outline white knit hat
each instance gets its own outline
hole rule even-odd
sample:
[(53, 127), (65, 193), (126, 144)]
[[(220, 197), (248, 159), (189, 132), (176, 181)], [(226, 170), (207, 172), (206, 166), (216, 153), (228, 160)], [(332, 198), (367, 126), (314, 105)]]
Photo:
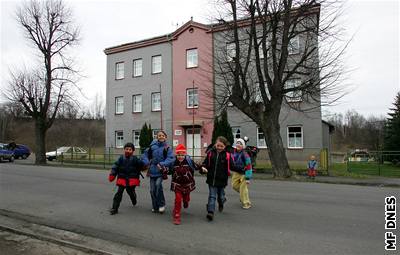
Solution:
[(246, 148), (246, 144), (245, 141), (241, 138), (240, 138), (238, 139), (237, 139), (236, 143), (240, 143), (243, 147), (244, 150)]

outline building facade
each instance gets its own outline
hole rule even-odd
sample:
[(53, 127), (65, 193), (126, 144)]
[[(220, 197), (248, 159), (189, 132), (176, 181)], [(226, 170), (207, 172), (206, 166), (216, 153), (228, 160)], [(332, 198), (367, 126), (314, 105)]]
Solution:
[[(185, 144), (189, 154), (196, 156), (202, 156), (212, 137), (214, 115), (218, 110), (212, 94), (217, 90), (215, 86), (224, 82), (216, 70), (215, 57), (219, 54), (229, 54), (229, 39), (219, 30), (214, 30), (212, 25), (204, 25), (191, 20), (170, 34), (137, 42), (129, 43), (105, 49), (107, 60), (106, 139), (106, 147), (121, 148), (125, 142), (133, 142), (138, 147), (140, 130), (144, 123), (151, 124), (152, 129), (156, 131), (162, 129), (168, 133), (168, 142), (174, 147), (179, 143)], [(289, 105), (283, 104), (280, 116), (281, 135), (289, 160), (304, 160), (311, 154), (318, 154), (325, 145), (327, 140), (321, 116), (321, 108), (317, 105), (313, 111), (305, 113), (293, 110)], [(233, 107), (228, 107), (228, 118), (235, 138), (249, 137), (251, 145), (261, 148), (261, 157), (267, 159), (268, 154), (263, 132), (245, 115)], [(300, 38), (297, 47), (301, 48), (302, 42)]]

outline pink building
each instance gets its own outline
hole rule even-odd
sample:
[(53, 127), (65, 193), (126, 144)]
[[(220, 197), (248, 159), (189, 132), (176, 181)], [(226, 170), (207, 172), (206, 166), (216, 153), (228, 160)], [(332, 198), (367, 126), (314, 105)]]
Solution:
[(182, 26), (173, 33), (172, 44), (172, 104), (173, 111), (172, 116), (173, 145), (176, 146), (179, 142), (187, 146), (188, 155), (201, 156), (211, 141), (213, 128), (213, 122), (214, 112), (212, 96), (213, 87), (212, 34), (209, 26), (198, 23), (191, 20)]

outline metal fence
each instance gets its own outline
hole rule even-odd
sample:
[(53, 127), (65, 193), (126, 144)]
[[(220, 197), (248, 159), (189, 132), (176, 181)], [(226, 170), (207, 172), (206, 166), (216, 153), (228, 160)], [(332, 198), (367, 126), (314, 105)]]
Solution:
[(400, 151), (363, 151), (352, 151), (348, 152), (347, 157), (347, 171), (349, 172), (362, 174), (369, 175), (373, 175), (393, 177), (400, 177)]

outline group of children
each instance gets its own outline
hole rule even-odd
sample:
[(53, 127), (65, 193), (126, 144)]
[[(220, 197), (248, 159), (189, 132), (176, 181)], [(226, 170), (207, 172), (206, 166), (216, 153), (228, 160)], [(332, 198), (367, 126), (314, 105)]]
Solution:
[(228, 183), (228, 177), (233, 171), (232, 178), (232, 186), (234, 190), (240, 193), (240, 200), (242, 204), (242, 208), (247, 209), (251, 208), (251, 203), (249, 198), (248, 185), (252, 176), (252, 170), (250, 156), (244, 151), (245, 145), (244, 139), (238, 139), (234, 151), (229, 153), (226, 149), (229, 141), (224, 137), (218, 137), (213, 147), (209, 150), (202, 164), (197, 164), (187, 155), (185, 146), (181, 144), (177, 145), (174, 156), (172, 150), (168, 145), (166, 141), (167, 136), (164, 131), (157, 132), (157, 139), (152, 142), (149, 148), (145, 151), (140, 159), (133, 155), (135, 148), (132, 143), (127, 143), (124, 147), (124, 155), (121, 155), (112, 167), (109, 177), (110, 182), (117, 180), (118, 191), (114, 196), (113, 203), (110, 213), (111, 215), (118, 213), (118, 209), (125, 189), (130, 197), (132, 204), (136, 206), (137, 200), (135, 190), (136, 186), (140, 186), (140, 176), (142, 170), (148, 167), (147, 175), (150, 177), (150, 191), (152, 203), (152, 212), (157, 213), (165, 213), (165, 199), (162, 184), (163, 180), (167, 178), (167, 174), (172, 175), (171, 190), (175, 192), (175, 199), (173, 213), (173, 223), (177, 225), (181, 224), (181, 214), (182, 202), (184, 208), (188, 208), (190, 199), (190, 194), (195, 188), (194, 171), (198, 170), (202, 174), (206, 174), (209, 191), (206, 216), (209, 221), (213, 220), (217, 202), (219, 211), (222, 212), (226, 201), (225, 194), (225, 188)]

